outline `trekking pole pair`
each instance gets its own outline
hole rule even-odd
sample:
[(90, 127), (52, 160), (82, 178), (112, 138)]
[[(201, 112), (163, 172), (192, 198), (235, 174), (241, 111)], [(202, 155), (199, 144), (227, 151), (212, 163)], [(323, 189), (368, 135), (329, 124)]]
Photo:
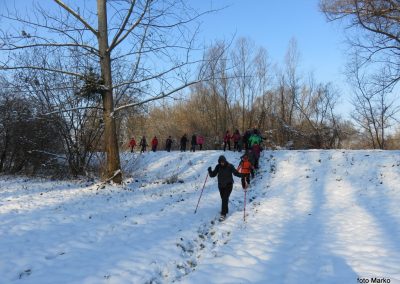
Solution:
[(207, 172), (207, 175), (203, 185), (199, 199), (195, 210), (194, 214), (196, 214), (200, 200), (201, 199), (204, 188), (209, 175)]

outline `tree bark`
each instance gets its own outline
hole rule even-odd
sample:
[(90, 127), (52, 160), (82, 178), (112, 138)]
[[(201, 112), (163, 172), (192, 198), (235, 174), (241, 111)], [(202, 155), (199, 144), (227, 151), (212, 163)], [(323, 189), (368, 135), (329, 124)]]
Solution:
[(108, 42), (107, 14), (106, 5), (106, 0), (97, 0), (98, 18), (98, 39), (100, 55), (100, 59), (101, 75), (105, 88), (102, 94), (104, 127), (104, 139), (107, 163), (107, 178), (113, 177), (113, 182), (121, 184), (122, 180), (122, 175), (120, 169), (120, 162), (118, 145), (115, 119), (113, 114), (114, 112), (113, 91), (112, 86), (111, 59)]

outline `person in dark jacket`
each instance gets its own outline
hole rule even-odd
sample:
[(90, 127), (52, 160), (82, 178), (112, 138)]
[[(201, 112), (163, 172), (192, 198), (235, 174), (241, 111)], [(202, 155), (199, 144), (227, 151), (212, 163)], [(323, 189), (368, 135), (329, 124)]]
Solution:
[(166, 140), (166, 144), (165, 142), (166, 147), (166, 151), (169, 152), (171, 151), (171, 149), (173, 141), (170, 135)]
[(185, 134), (181, 137), (180, 142), (180, 150), (181, 152), (185, 152), (186, 150), (186, 145), (188, 141), (187, 135)]
[(251, 168), (251, 178), (253, 179), (255, 175), (255, 169), (254, 165), (256, 164), (256, 156), (255, 152), (254, 152), (250, 149), (246, 151), (247, 156), (248, 156), (249, 161), (253, 166), (253, 168)]
[(250, 137), (253, 133), (253, 130), (249, 129), (244, 133), (244, 134), (242, 138), (243, 144), (245, 150), (252, 149), (249, 147), (249, 143), (248, 141)]
[(224, 221), (229, 210), (228, 205), (229, 201), (229, 197), (232, 191), (234, 181), (233, 179), (233, 175), (241, 178), (243, 176), (235, 168), (232, 164), (228, 163), (225, 156), (221, 155), (218, 159), (218, 163), (213, 171), (211, 167), (208, 168), (209, 175), (211, 178), (218, 175), (218, 188), (220, 193), (221, 199), (221, 212), (220, 221)]
[(193, 134), (191, 140), (191, 147), (190, 151), (195, 152), (196, 147), (197, 143), (197, 138), (196, 134)]
[(141, 152), (139, 153), (143, 153), (146, 152), (146, 147), (148, 146), (147, 143), (145, 136), (144, 135), (141, 139), (140, 144), (139, 142), (139, 146), (141, 146)]

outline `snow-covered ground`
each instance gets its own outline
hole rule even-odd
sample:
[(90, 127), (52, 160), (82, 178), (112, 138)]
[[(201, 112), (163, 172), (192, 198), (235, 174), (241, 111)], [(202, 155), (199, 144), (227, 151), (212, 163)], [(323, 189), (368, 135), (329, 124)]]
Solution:
[[(196, 215), (194, 212), (209, 166), (214, 167), (221, 151), (154, 153), (139, 155), (123, 154), (122, 159), (127, 177), (123, 186), (103, 185), (89, 181), (66, 182), (4, 176), (0, 178), (0, 283), (249, 283), (375, 283), (400, 283), (400, 151), (341, 151), (264, 151), (261, 160), (261, 167), (247, 194), (246, 221), (243, 220), (244, 194), (237, 177), (231, 197), (228, 219), (221, 223), (216, 221), (220, 207), (220, 199), (215, 178), (208, 178)], [(224, 152), (228, 160), (236, 166), (239, 160), (239, 153)]]

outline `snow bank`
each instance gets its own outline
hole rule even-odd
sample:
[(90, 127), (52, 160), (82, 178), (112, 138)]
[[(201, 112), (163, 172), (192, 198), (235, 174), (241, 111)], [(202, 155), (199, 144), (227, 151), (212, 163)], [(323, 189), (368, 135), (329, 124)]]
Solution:
[(193, 152), (165, 152), (147, 153), (142, 155), (127, 153), (121, 155), (126, 181), (123, 186), (101, 185), (86, 181), (64, 182), (6, 177), (0, 177), (0, 283), (257, 283), (358, 283), (364, 279), (388, 279), (393, 283), (400, 283), (400, 214), (399, 205), (400, 160), (399, 151), (264, 151), (261, 161), (261, 168), (252, 183), (246, 199), (246, 222), (243, 221), (244, 193), (236, 176), (230, 203), (230, 214), (224, 223), (216, 221), (221, 206), (216, 179), (208, 179), (196, 215), (194, 211), (209, 167), (215, 165), (219, 155), (223, 154), (236, 166), (239, 160), (240, 153), (216, 151)]

